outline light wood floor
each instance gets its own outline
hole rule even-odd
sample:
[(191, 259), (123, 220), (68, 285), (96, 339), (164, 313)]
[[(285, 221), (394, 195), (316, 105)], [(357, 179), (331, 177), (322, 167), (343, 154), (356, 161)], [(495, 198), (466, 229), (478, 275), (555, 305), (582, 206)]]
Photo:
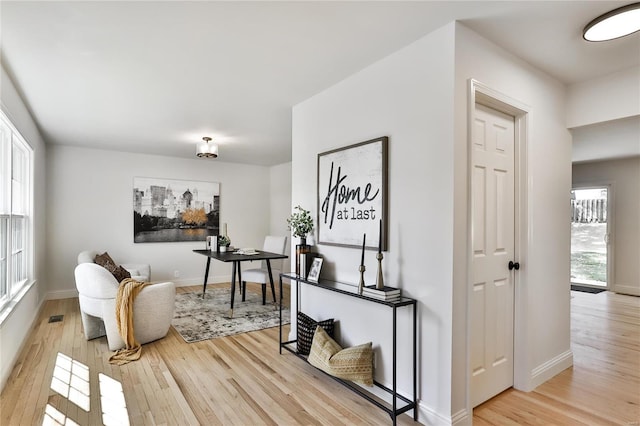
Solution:
[(615, 425), (640, 426), (640, 298), (607, 292), (592, 294), (572, 291), (571, 308), (571, 346), (574, 357), (574, 366), (562, 372), (529, 393), (521, 392), (511, 389), (477, 407), (474, 411), (474, 425)]
[[(289, 353), (278, 355), (278, 328), (188, 344), (171, 328), (166, 338), (144, 346), (142, 360), (120, 367), (108, 364), (109, 353), (105, 337), (87, 342), (83, 337), (77, 299), (47, 301), (0, 398), (0, 425), (61, 424), (71, 421), (81, 425), (126, 424), (126, 418), (132, 425), (153, 424), (181, 425), (196, 424), (210, 425), (390, 424), (389, 416)], [(529, 393), (509, 390), (475, 409), (473, 421), (477, 425), (539, 425), (606, 424), (639, 425), (640, 416), (640, 299), (608, 293), (596, 295), (574, 292), (572, 300), (572, 322), (574, 366)], [(71, 392), (64, 397), (52, 389), (52, 380), (57, 390), (64, 393), (61, 383), (71, 383)], [(48, 317), (63, 313), (64, 322), (48, 323)], [(398, 422), (402, 425), (415, 424), (404, 414)], [(182, 287), (178, 291), (192, 291), (200, 288)], [(66, 363), (72, 364), (70, 377)], [(88, 393), (88, 401), (81, 398)]]

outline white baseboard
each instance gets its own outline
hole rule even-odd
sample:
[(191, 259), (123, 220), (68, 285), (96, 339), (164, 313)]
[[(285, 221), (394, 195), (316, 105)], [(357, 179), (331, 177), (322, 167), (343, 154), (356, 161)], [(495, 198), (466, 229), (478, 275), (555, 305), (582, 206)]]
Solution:
[[(154, 283), (165, 282), (173, 282), (178, 287), (192, 286), (196, 285), (202, 287), (203, 277), (194, 277), (196, 278), (172, 279), (168, 279), (153, 281)], [(53, 300), (71, 298), (78, 298), (78, 293), (76, 289), (67, 289), (56, 291), (48, 292), (45, 297), (46, 300)], [(215, 276), (208, 279), (208, 284), (213, 284), (230, 282), (231, 278), (230, 276)]]
[(47, 293), (45, 297), (46, 300), (52, 300), (72, 298), (78, 298), (78, 291), (75, 289), (69, 289), (67, 290), (62, 290), (50, 292)]
[(472, 425), (472, 416), (468, 415), (471, 414), (465, 409), (463, 409), (456, 413), (452, 416), (452, 426)]
[(620, 284), (616, 284), (612, 287), (614, 292), (624, 294), (636, 296), (640, 296), (640, 287), (636, 286)]
[(531, 389), (521, 389), (527, 392), (531, 391), (554, 376), (573, 365), (573, 355), (571, 350), (568, 350), (561, 354), (533, 369), (530, 382)]
[(167, 282), (169, 281), (174, 283), (176, 287), (182, 287), (198, 285), (202, 286), (202, 281), (201, 277), (198, 284), (198, 279), (189, 278), (181, 279), (173, 279), (161, 280), (157, 282)]
[(462, 410), (450, 417), (448, 416), (444, 416), (440, 414), (420, 401), (418, 401), (418, 422), (425, 425), (434, 426), (458, 426), (470, 424), (468, 420), (468, 414), (466, 410)]
[[(203, 286), (203, 277), (192, 277), (190, 278), (184, 278), (178, 279), (174, 278), (170, 278), (159, 280), (154, 280), (154, 282), (173, 282), (176, 287), (197, 286)], [(231, 280), (231, 276), (210, 276), (208, 280), (207, 279), (207, 284), (229, 283)]]

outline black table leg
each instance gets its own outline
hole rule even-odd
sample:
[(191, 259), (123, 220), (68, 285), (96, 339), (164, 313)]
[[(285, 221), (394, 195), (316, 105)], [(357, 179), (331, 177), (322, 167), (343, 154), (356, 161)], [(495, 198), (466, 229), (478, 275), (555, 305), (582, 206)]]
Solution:
[(237, 262), (234, 261), (232, 267), (231, 290), (230, 311), (230, 317), (233, 317), (234, 297), (235, 297), (235, 283)]
[(414, 403), (413, 415), (414, 421), (418, 421), (418, 413), (416, 393), (417, 385), (416, 378), (417, 364), (416, 345), (417, 335), (416, 331), (417, 317), (417, 306), (415, 302), (413, 305), (413, 368), (413, 405)]
[(243, 303), (245, 301), (246, 293), (246, 283), (243, 283), (241, 269), (241, 262), (237, 262), (238, 274), (238, 281), (242, 291), (242, 299)]
[(207, 257), (207, 261), (206, 266), (204, 279), (203, 288), (202, 298), (204, 299), (206, 290), (206, 288), (208, 277), (210, 267), (211, 259), (210, 257)]
[(266, 260), (268, 271), (270, 282), (271, 289), (274, 303), (276, 302), (276, 300), (275, 289), (272, 275), (272, 271), (269, 258), (268, 260), (267, 258)]
[[(281, 297), (279, 302), (279, 353), (282, 354), (282, 297)], [(282, 277), (280, 274), (279, 281), (279, 285), (280, 293), (282, 296)], [(264, 290), (263, 292), (263, 305), (264, 303)]]
[(392, 389), (393, 393), (392, 410), (393, 410), (392, 417), (392, 424), (395, 426), (397, 423), (397, 370), (396, 362), (397, 348), (396, 332), (397, 314), (397, 310), (395, 306), (393, 308), (393, 330), (392, 347), (393, 345), (392, 354)]

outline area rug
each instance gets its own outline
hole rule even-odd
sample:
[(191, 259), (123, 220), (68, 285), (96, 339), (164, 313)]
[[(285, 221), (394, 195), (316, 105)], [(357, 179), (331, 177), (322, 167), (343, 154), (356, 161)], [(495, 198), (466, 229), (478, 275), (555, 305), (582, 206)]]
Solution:
[[(236, 292), (234, 304), (233, 318), (229, 318), (230, 306), (230, 288), (209, 288), (203, 300), (201, 296), (202, 292), (176, 294), (175, 311), (172, 325), (185, 341), (189, 343), (279, 326), (279, 314), (278, 305), (268, 302), (262, 306), (262, 296), (247, 291), (245, 302), (241, 301), (241, 295)], [(290, 321), (290, 312), (288, 308), (283, 307), (282, 314), (282, 323), (287, 325)]]

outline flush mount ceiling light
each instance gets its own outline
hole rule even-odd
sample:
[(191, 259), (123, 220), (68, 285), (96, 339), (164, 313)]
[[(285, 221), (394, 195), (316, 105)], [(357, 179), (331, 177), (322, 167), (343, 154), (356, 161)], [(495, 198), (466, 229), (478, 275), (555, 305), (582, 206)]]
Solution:
[(198, 143), (196, 150), (197, 157), (212, 158), (218, 158), (218, 144), (209, 143), (212, 139), (209, 137), (203, 137), (203, 142)]
[(584, 40), (595, 42), (611, 40), (629, 35), (636, 32), (640, 31), (640, 3), (634, 3), (613, 10), (598, 17), (585, 26), (583, 33)]

